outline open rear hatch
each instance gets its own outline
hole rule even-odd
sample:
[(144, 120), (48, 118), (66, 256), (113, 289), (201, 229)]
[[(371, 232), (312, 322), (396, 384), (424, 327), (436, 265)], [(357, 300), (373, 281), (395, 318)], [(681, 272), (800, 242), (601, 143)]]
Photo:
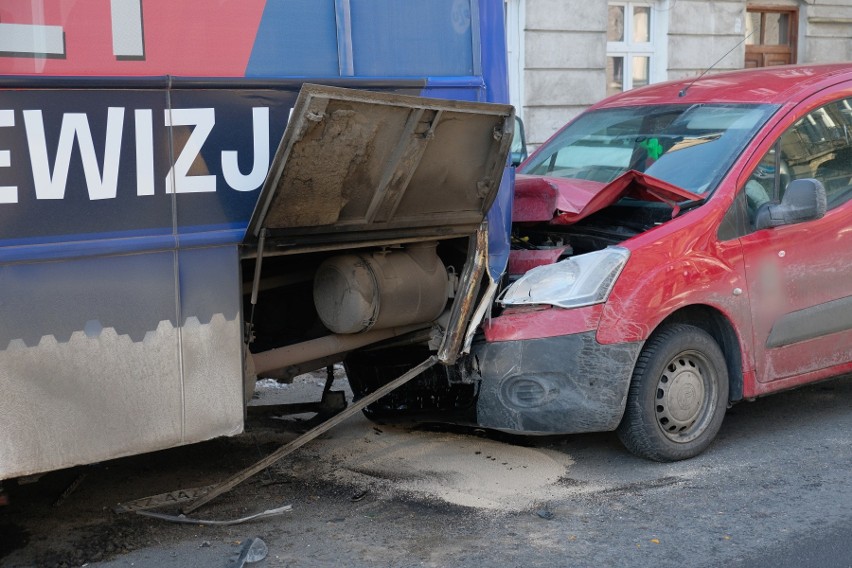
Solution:
[(265, 229), (266, 247), (274, 246), (279, 253), (378, 245), (474, 234), (498, 192), (513, 134), (514, 112), (510, 105), (461, 102), (304, 84), (267, 177), (246, 234), (246, 243), (256, 242)]

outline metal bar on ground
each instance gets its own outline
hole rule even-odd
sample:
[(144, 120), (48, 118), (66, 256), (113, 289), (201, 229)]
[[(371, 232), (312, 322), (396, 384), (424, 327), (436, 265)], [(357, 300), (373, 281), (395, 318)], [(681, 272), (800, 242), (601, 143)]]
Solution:
[(243, 481), (265, 469), (302, 446), (359, 412), (369, 405), (403, 385), (437, 363), (438, 359), (433, 355), (401, 376), (363, 398), (345, 410), (283, 446), (268, 456), (216, 486), (181, 510), (184, 514), (188, 514), (208, 503), (220, 495), (230, 490)]
[(192, 501), (205, 494), (212, 489), (216, 485), (210, 485), (203, 487), (184, 489), (146, 497), (129, 502), (123, 503), (119, 503), (113, 510), (116, 514), (135, 512), (139, 511), (164, 507)]
[(180, 524), (189, 524), (211, 526), (230, 526), (244, 523), (249, 521), (267, 518), (291, 511), (292, 505), (286, 505), (281, 507), (265, 511), (245, 517), (231, 520), (210, 520), (189, 518), (182, 515), (180, 516), (142, 510), (137, 510), (136, 513), (140, 515)]

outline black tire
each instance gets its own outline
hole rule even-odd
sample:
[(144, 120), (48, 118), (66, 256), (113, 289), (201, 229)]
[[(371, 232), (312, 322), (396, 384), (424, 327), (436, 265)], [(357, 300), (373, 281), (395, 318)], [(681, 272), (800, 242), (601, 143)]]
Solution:
[(620, 440), (630, 451), (638, 456), (658, 461), (675, 461), (691, 458), (705, 450), (715, 437), (723, 421), (728, 399), (728, 376), (725, 358), (716, 341), (704, 330), (688, 324), (670, 324), (662, 327), (652, 335), (643, 348), (633, 373), (624, 416), (617, 430)]

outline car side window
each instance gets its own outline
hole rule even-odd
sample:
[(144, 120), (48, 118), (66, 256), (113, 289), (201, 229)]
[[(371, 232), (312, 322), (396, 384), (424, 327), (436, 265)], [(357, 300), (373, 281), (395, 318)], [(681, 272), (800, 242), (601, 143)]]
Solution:
[(744, 189), (746, 197), (749, 222), (753, 225), (757, 209), (764, 203), (780, 201), (788, 184), (797, 179), (814, 178), (820, 181), (826, 189), (828, 210), (836, 208), (852, 198), (852, 97), (832, 102), (809, 113), (784, 132), (750, 175)]

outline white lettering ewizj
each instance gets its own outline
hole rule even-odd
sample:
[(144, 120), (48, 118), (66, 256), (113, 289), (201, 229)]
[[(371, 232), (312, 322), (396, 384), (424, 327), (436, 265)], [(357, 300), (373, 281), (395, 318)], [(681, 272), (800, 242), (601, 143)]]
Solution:
[(222, 151), (222, 171), (226, 182), (229, 186), (238, 191), (252, 191), (256, 189), (264, 182), (269, 166), (269, 107), (254, 107), (253, 112), (253, 140), (254, 160), (251, 172), (245, 176), (239, 171), (237, 151)]
[(90, 200), (111, 199), (116, 197), (120, 155), (124, 118), (124, 107), (110, 107), (108, 111), (104, 153), (104, 166), (101, 174), (86, 113), (64, 113), (62, 121), (54, 166), (52, 175), (48, 157), (42, 110), (27, 110), (23, 112), (35, 188), (36, 199), (64, 199), (72, 150), (75, 138), (78, 143)]
[[(0, 186), (0, 203), (18, 203), (18, 190), (17, 186)], [(14, 126), (14, 110), (0, 110), (0, 127), (9, 127)], [(0, 150), (0, 168), (7, 168), (11, 166), (11, 150)]]
[[(190, 132), (185, 144), (176, 159), (166, 178), (166, 193), (189, 193), (216, 192), (216, 175), (189, 175), (189, 171), (196, 159), (200, 154), (201, 148), (215, 125), (215, 108), (194, 108), (192, 109), (165, 109), (165, 123), (166, 127), (183, 126), (196, 126)], [(175, 129), (173, 129), (173, 139), (177, 138)]]
[[(152, 109), (133, 109), (134, 137), (126, 152), (135, 152), (135, 169), (131, 163), (122, 164), (122, 144), (126, 109), (122, 107), (108, 107), (103, 149), (95, 147), (88, 115), (84, 113), (62, 113), (55, 153), (49, 151), (43, 110), (22, 110), (34, 188), (35, 198), (41, 200), (60, 200), (65, 198), (76, 145), (78, 149), (89, 197), (92, 201), (117, 198), (119, 174), (122, 167), (136, 172), (136, 196), (152, 196), (156, 194), (155, 156), (167, 152), (167, 147), (156, 148)], [(165, 179), (165, 194), (216, 192), (218, 176), (210, 173), (206, 159), (216, 159), (218, 148), (211, 148), (203, 155), (202, 150), (215, 126), (215, 108), (165, 109), (165, 126), (170, 128), (169, 136), (175, 149), (173, 164)], [(251, 170), (245, 174), (241, 171), (237, 150), (220, 150), (222, 176), (227, 185), (239, 192), (251, 192), (260, 187), (265, 179), (270, 161), (270, 111), (268, 107), (254, 107), (252, 111), (252, 142), (254, 155)], [(16, 185), (0, 185), (0, 204), (19, 202), (20, 188)], [(0, 128), (16, 126), (15, 109), (0, 109)], [(0, 149), (0, 168), (11, 168), (13, 149)]]

